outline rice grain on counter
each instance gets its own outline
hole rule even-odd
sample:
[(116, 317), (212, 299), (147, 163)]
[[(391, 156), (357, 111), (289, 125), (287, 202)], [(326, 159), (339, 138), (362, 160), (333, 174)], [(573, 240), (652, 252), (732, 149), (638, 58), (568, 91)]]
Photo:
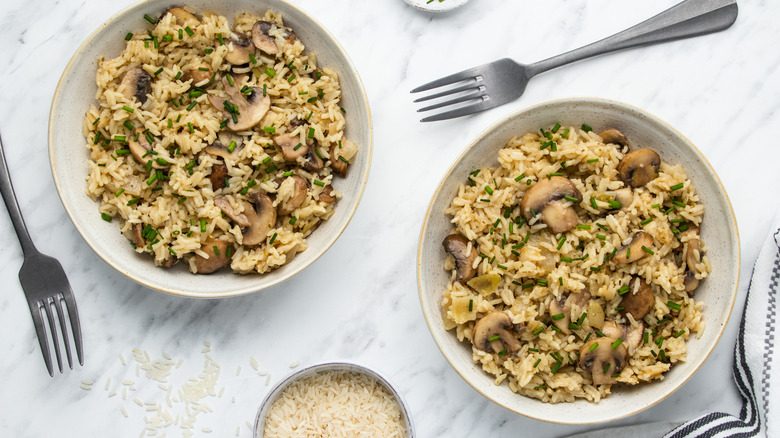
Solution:
[(445, 328), (472, 347), (473, 361), (494, 378), (496, 386), (505, 381), (512, 391), (548, 402), (570, 402), (580, 397), (595, 402), (608, 395), (613, 384), (635, 385), (661, 378), (675, 364), (686, 360), (686, 340), (703, 331), (702, 304), (694, 299), (695, 287), (712, 271), (699, 231), (705, 209), (682, 167), (663, 162), (651, 145), (636, 145), (630, 153), (626, 137), (614, 128), (595, 134), (586, 124), (579, 128), (556, 126), (512, 138), (498, 154), (498, 167), (477, 169), (466, 176), (446, 213), (452, 217), (453, 230), (443, 243), (447, 253), (444, 268), (453, 272), (443, 296), (442, 307)]
[(319, 372), (311, 376), (292, 382), (272, 405), (267, 415), (264, 427), (264, 436), (269, 438), (286, 437), (369, 437), (398, 438), (408, 436), (399, 404), (389, 392), (373, 378), (363, 374), (346, 371), (337, 371), (332, 370)]
[(237, 273), (264, 273), (284, 265), (307, 247), (306, 238), (325, 220), (331, 217), (340, 194), (332, 186), (334, 175), (344, 176), (359, 147), (344, 137), (345, 121), (337, 72), (317, 64), (316, 54), (304, 51), (304, 45), (284, 23), (281, 15), (270, 10), (260, 17), (246, 11), (235, 16), (232, 27), (226, 17), (207, 12), (199, 16), (184, 6), (169, 9), (148, 29), (126, 34), (126, 47), (117, 58), (98, 60), (96, 106), (91, 107), (84, 120), (84, 130), (90, 152), (87, 194), (100, 203), (99, 213), (107, 222), (118, 217), (119, 226), (136, 252), (150, 254), (156, 265), (167, 267), (183, 259), (194, 273), (211, 273), (228, 264)]

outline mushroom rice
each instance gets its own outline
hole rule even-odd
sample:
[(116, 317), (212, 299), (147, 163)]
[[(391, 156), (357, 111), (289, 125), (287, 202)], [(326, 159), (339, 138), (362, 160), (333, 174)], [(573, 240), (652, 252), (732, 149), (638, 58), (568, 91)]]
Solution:
[(96, 104), (85, 115), (84, 130), (90, 152), (87, 194), (100, 203), (99, 212), (106, 222), (118, 217), (120, 229), (136, 252), (151, 254), (156, 265), (168, 267), (183, 259), (193, 273), (210, 273), (228, 265), (237, 273), (264, 273), (283, 265), (307, 248), (306, 237), (331, 216), (341, 194), (332, 188), (333, 176), (344, 177), (359, 147), (344, 136), (345, 121), (337, 72), (318, 65), (315, 54), (306, 51), (293, 30), (285, 26), (281, 15), (270, 10), (260, 17), (246, 11), (235, 16), (232, 27), (227, 18), (210, 12), (200, 15), (185, 6), (166, 10), (159, 19), (145, 15), (149, 28), (126, 34), (126, 46), (118, 57), (98, 60)]
[(595, 402), (608, 395), (614, 385), (634, 385), (660, 378), (675, 364), (686, 360), (686, 340), (703, 332), (702, 304), (694, 299), (695, 288), (712, 270), (699, 234), (704, 208), (683, 168), (663, 161), (650, 145), (635, 145), (629, 153), (629, 139), (613, 128), (596, 134), (586, 124), (579, 128), (556, 126), (512, 138), (498, 154), (499, 167), (476, 169), (465, 178), (446, 213), (452, 217), (453, 230), (443, 243), (447, 255), (444, 268), (453, 272), (443, 296), (442, 307), (445, 327), (472, 347), (473, 359), (499, 384), (506, 381), (512, 391), (548, 402), (571, 402), (580, 397)]

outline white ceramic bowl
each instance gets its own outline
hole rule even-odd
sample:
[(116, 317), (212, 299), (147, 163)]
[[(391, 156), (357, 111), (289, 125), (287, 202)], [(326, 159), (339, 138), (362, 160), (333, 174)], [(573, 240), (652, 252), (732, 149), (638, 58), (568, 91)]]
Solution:
[(444, 12), (449, 11), (464, 5), (471, 0), (404, 0), (410, 5), (420, 10), (428, 12)]
[(405, 438), (415, 438), (415, 433), (412, 418), (407, 407), (404, 399), (401, 395), (390, 383), (387, 379), (377, 372), (357, 363), (347, 362), (324, 362), (303, 368), (293, 373), (275, 385), (263, 400), (257, 414), (254, 426), (254, 438), (263, 438), (266, 417), (274, 403), (289, 385), (298, 380), (312, 376), (320, 372), (329, 371), (346, 371), (366, 375), (374, 379), (386, 389), (395, 399), (398, 402), (405, 425), (408, 432)]
[[(458, 158), (442, 180), (432, 199), (422, 228), (418, 253), (418, 284), (422, 308), (432, 335), (443, 354), (460, 376), (487, 398), (512, 411), (535, 419), (562, 424), (589, 424), (611, 421), (637, 413), (659, 402), (683, 385), (704, 362), (717, 343), (729, 319), (737, 291), (740, 263), (739, 242), (736, 222), (729, 199), (717, 176), (700, 151), (686, 138), (666, 123), (638, 108), (618, 102), (589, 98), (575, 98), (544, 102), (511, 114), (484, 131)], [(665, 162), (680, 164), (684, 167), (706, 208), (701, 230), (712, 265), (712, 273), (696, 291), (696, 300), (704, 303), (703, 311), (706, 328), (699, 340), (695, 337), (688, 341), (688, 362), (676, 364), (665, 376), (664, 380), (630, 387), (615, 385), (612, 394), (595, 404), (584, 400), (554, 405), (513, 393), (506, 384), (495, 386), (491, 377), (472, 362), (471, 345), (459, 342), (453, 332), (444, 330), (440, 303), (450, 275), (442, 266), (446, 255), (441, 243), (451, 230), (450, 218), (443, 213), (457, 193), (458, 186), (473, 169), (498, 165), (497, 152), (514, 136), (556, 124), (577, 126), (587, 122), (596, 132), (609, 128), (616, 128), (625, 134), (633, 144), (655, 149)]]
[(337, 203), (335, 214), (307, 238), (308, 249), (297, 255), (292, 262), (265, 275), (235, 275), (227, 269), (211, 275), (192, 275), (181, 265), (168, 270), (155, 267), (147, 256), (135, 253), (118, 230), (118, 224), (103, 222), (98, 211), (98, 204), (85, 195), (88, 152), (82, 130), (83, 118), (96, 93), (95, 76), (98, 56), (115, 57), (125, 47), (124, 34), (148, 28), (144, 13), (156, 17), (172, 5), (169, 0), (149, 0), (134, 5), (119, 13), (100, 26), (79, 48), (67, 66), (54, 95), (49, 122), (49, 150), (53, 176), (59, 195), (70, 218), (86, 242), (104, 261), (123, 274), (147, 287), (171, 294), (200, 298), (216, 298), (246, 294), (276, 285), (300, 272), (322, 255), (342, 233), (356, 210), (368, 176), (372, 151), (372, 128), (368, 100), (358, 74), (345, 51), (328, 31), (312, 17), (296, 7), (281, 0), (192, 0), (185, 3), (199, 11), (213, 11), (230, 18), (240, 11), (264, 12), (267, 8), (282, 13), (287, 25), (293, 28), (308, 50), (316, 52), (319, 65), (331, 67), (338, 72), (342, 91), (342, 105), (346, 110), (346, 136), (357, 143), (361, 149), (350, 166), (347, 178), (335, 178), (333, 186), (345, 196)]

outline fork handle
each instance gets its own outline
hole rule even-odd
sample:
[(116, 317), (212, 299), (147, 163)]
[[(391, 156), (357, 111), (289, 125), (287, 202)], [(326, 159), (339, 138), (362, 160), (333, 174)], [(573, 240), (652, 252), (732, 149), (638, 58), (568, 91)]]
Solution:
[(37, 251), (30, 237), (27, 229), (14, 192), (3, 149), (1, 136), (0, 138), (0, 192), (4, 201), (22, 248), (25, 255), (31, 254)]
[(527, 66), (527, 72), (529, 78), (554, 68), (587, 58), (619, 50), (681, 39), (721, 31), (731, 26), (737, 18), (738, 10), (736, 0), (686, 0), (649, 19), (621, 32), (588, 45)]

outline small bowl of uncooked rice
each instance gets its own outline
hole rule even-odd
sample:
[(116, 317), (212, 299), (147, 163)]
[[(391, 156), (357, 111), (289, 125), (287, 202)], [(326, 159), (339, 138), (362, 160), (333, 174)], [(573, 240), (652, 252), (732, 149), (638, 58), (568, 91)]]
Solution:
[(296, 437), (371, 437), (396, 438), (414, 437), (414, 431), (410, 414), (401, 396), (386, 379), (376, 372), (363, 366), (347, 362), (328, 362), (310, 366), (293, 373), (275, 386), (261, 404), (255, 423), (255, 438)]

